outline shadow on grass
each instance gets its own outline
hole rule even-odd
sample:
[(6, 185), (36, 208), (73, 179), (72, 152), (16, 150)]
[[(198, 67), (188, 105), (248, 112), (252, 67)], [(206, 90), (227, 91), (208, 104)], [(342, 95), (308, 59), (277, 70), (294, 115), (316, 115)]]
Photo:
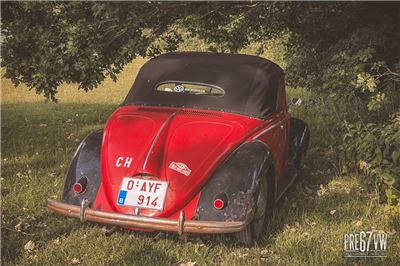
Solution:
[[(49, 103), (16, 103), (14, 104), (3, 104), (1, 109), (2, 119), (1, 129), (2, 133), (2, 179), (1, 183), (2, 191), (2, 217), (1, 221), (2, 227), (8, 229), (2, 230), (2, 243), (8, 243), (2, 245), (2, 262), (8, 262), (13, 263), (22, 252), (25, 244), (29, 240), (40, 241), (49, 237), (53, 234), (65, 233), (71, 229), (71, 223), (60, 224), (48, 214), (45, 208), (45, 199), (51, 195), (60, 193), (63, 180), (72, 156), (80, 142), (88, 133), (103, 126), (108, 117), (118, 106), (110, 104), (85, 104), (63, 103), (59, 104)], [(22, 221), (28, 216), (34, 219), (25, 225)], [(21, 225), (26, 227), (19, 233)]]

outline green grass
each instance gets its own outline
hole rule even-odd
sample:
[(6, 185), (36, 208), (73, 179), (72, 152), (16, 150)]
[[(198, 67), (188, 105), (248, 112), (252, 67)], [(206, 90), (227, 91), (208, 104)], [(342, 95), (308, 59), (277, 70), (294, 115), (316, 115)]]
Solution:
[[(72, 264), (75, 257), (83, 265), (147, 265), (177, 265), (194, 261), (198, 265), (246, 265), (269, 264), (310, 265), (333, 264), (400, 264), (400, 231), (399, 218), (388, 216), (376, 202), (376, 193), (358, 176), (337, 176), (332, 142), (337, 136), (335, 123), (338, 118), (326, 111), (324, 104), (319, 101), (296, 108), (292, 113), (308, 122), (312, 133), (310, 150), (305, 160), (302, 176), (285, 195), (278, 205), (263, 237), (254, 247), (244, 248), (236, 245), (234, 239), (229, 236), (206, 237), (190, 236), (185, 240), (180, 240), (174, 235), (168, 235), (157, 240), (153, 240), (154, 234), (121, 230), (109, 237), (104, 236), (104, 226), (90, 223), (80, 224), (76, 219), (70, 219), (48, 212), (45, 205), (46, 198), (59, 198), (63, 185), (63, 180), (71, 158), (81, 139), (90, 132), (103, 126), (109, 116), (123, 100), (133, 81), (139, 67), (145, 61), (140, 59), (126, 67), (119, 77), (118, 83), (107, 81), (100, 88), (88, 93), (78, 91), (76, 85), (63, 85), (58, 96), (60, 103), (45, 103), (44, 99), (23, 87), (14, 88), (8, 80), (2, 78), (2, 140), (2, 165), (1, 182), (2, 204), (1, 237), (2, 265), (20, 264), (57, 265)], [(389, 232), (389, 254), (387, 259), (344, 259), (341, 255), (343, 234), (373, 229)], [(307, 103), (313, 96), (308, 90), (290, 90), (290, 95), (300, 95)], [(29, 241), (35, 245), (28, 248)]]

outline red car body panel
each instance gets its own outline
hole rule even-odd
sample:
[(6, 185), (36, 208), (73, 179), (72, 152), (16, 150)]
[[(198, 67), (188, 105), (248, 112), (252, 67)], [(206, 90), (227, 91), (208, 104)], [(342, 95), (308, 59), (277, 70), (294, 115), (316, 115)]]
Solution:
[[(160, 211), (148, 209), (143, 209), (140, 215), (163, 217), (170, 217), (177, 213), (191, 201), (195, 201), (196, 196), (215, 170), (230, 153), (257, 131), (265, 127), (265, 121), (256, 118), (235, 114), (215, 111), (187, 109), (152, 107), (125, 106), (120, 108), (112, 114), (107, 123), (104, 131), (101, 156), (102, 185), (94, 205), (97, 209), (131, 214), (135, 211), (133, 207), (120, 206), (116, 204), (123, 177), (131, 177), (144, 174), (169, 183), (164, 209)], [(170, 162), (178, 162), (185, 163), (191, 171), (188, 176), (169, 168)], [(177, 112), (165, 128), (161, 127), (174, 112)], [(127, 158), (133, 158), (129, 167), (123, 167)], [(195, 207), (184, 213), (193, 216)], [(145, 165), (146, 157), (149, 158)], [(117, 162), (118, 158), (124, 158)]]
[(280, 195), (290, 181), (287, 177), (287, 167), (288, 145), (289, 132), (290, 120), (290, 113), (286, 112), (283, 112), (272, 115), (267, 121), (266, 119), (264, 126), (251, 137), (250, 136), (249, 140), (257, 140), (262, 142), (266, 144), (271, 151), (274, 151), (272, 155), (274, 160), (275, 176), (276, 180), (275, 185), (275, 194), (276, 196)]

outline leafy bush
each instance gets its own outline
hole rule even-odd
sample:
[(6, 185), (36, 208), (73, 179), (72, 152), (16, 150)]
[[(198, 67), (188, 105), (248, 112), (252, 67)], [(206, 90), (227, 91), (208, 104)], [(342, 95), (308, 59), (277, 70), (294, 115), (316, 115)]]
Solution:
[[(400, 102), (400, 95), (399, 91), (400, 77), (399, 65), (393, 64), (393, 70), (389, 69), (386, 63), (378, 60), (380, 55), (377, 51), (381, 49), (382, 45), (379, 31), (360, 31), (349, 36), (349, 38), (337, 44), (336, 50), (340, 52), (332, 56), (326, 72), (321, 77), (324, 91), (334, 98), (351, 107), (354, 112), (347, 112), (343, 118), (343, 143), (339, 146), (340, 158), (345, 170), (357, 170), (374, 182), (380, 194), (384, 194), (388, 205), (388, 209), (400, 212), (400, 114), (399, 110)], [(349, 48), (339, 50), (340, 46)], [(359, 49), (352, 49), (353, 45)], [(340, 108), (336, 112), (341, 112)]]
[(343, 152), (343, 159), (347, 159), (347, 165), (357, 168), (365, 175), (375, 180), (378, 189), (385, 192), (388, 204), (392, 206), (400, 206), (400, 117), (400, 112), (396, 112), (388, 122), (382, 125), (378, 125), (374, 123), (369, 123), (365, 125), (359, 122), (353, 124), (345, 123), (346, 133), (343, 138), (343, 145), (340, 147)]
[(370, 182), (375, 184), (380, 195), (384, 195), (381, 199), (386, 201), (387, 209), (396, 211), (400, 213), (400, 150), (400, 65), (391, 58), (400, 59), (388, 51), (388, 44), (385, 31), (377, 28), (372, 27), (357, 30), (351, 33), (345, 38), (323, 49), (317, 50), (312, 46), (291, 44), (287, 53), (294, 56), (288, 56), (288, 69), (289, 81), (294, 84), (310, 88), (316, 93), (330, 100), (331, 104), (326, 106), (335, 120), (342, 121), (341, 131), (342, 139), (331, 138), (337, 143), (334, 147), (343, 170), (350, 172), (358, 172), (365, 176)]

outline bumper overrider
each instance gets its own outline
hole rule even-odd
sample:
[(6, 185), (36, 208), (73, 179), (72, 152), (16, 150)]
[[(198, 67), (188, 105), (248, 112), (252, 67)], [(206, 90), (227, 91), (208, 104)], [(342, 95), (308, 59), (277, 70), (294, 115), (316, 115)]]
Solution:
[(244, 230), (246, 226), (246, 221), (215, 221), (187, 220), (185, 221), (184, 213), (182, 210), (178, 219), (160, 218), (130, 215), (110, 212), (100, 211), (92, 209), (87, 206), (87, 201), (82, 201), (80, 206), (65, 203), (50, 199), (47, 199), (47, 205), (48, 209), (56, 213), (75, 218), (79, 218), (81, 222), (88, 221), (124, 227), (149, 229), (158, 231), (175, 232), (179, 234), (187, 233), (210, 234), (218, 234), (239, 232)]

